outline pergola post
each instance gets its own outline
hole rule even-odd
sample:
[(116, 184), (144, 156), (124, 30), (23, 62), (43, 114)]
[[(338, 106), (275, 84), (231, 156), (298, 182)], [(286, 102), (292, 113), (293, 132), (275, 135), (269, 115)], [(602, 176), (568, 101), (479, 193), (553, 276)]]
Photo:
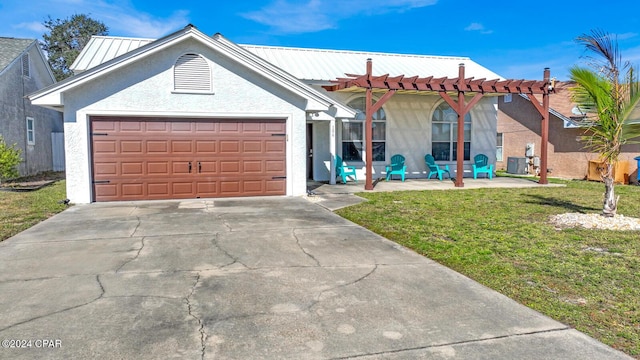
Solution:
[(456, 110), (457, 115), (457, 143), (456, 150), (457, 154), (456, 163), (456, 174), (455, 187), (464, 187), (463, 177), (464, 173), (464, 166), (463, 162), (464, 158), (464, 119), (466, 115), (464, 103), (465, 103), (464, 92), (460, 90), (463, 88), (465, 76), (465, 68), (463, 63), (459, 64), (458, 89), (458, 99), (457, 103), (458, 107)]
[[(368, 86), (366, 89), (365, 114), (365, 171), (366, 178), (365, 183), (365, 190), (373, 190), (372, 170), (373, 172), (372, 163), (372, 128), (373, 130), (372, 121), (373, 114), (372, 93), (372, 87)], [(366, 76), (370, 79), (372, 75), (372, 60), (369, 58), (366, 65)]]
[(550, 81), (550, 68), (544, 68), (543, 78), (544, 88), (542, 94), (542, 107), (536, 97), (531, 94), (526, 94), (533, 106), (538, 111), (542, 118), (541, 123), (541, 136), (540, 175), (539, 184), (548, 184), (547, 176), (548, 162), (548, 147), (549, 125), (549, 93), (552, 91)]

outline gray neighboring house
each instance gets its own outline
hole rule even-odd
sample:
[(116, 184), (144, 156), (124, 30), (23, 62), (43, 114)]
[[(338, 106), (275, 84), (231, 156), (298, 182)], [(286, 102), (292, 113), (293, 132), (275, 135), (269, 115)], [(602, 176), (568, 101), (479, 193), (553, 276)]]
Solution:
[(53, 74), (39, 45), (37, 40), (0, 37), (0, 133), (8, 145), (16, 144), (22, 152), (23, 161), (18, 168), (20, 175), (29, 175), (51, 170), (64, 171), (63, 117), (59, 112), (41, 107), (32, 105), (26, 95), (39, 90), (56, 82)]

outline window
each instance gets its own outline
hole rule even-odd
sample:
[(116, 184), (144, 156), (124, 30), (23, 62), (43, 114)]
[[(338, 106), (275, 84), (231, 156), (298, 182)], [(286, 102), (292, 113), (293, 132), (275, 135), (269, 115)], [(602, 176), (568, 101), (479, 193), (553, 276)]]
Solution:
[(22, 75), (26, 77), (30, 77), (30, 65), (29, 54), (23, 54), (21, 59), (22, 63)]
[(509, 93), (509, 94), (504, 95), (504, 103), (510, 103), (512, 100), (512, 94)]
[(203, 57), (197, 54), (184, 54), (176, 62), (174, 68), (174, 91), (212, 92), (211, 75), (209, 65)]
[[(346, 161), (363, 161), (363, 154), (365, 150), (365, 131), (364, 127), (365, 123), (365, 105), (366, 99), (364, 97), (355, 99), (348, 103), (348, 106), (358, 111), (354, 120), (342, 121), (342, 158)], [(372, 150), (373, 156), (373, 161), (385, 161), (386, 147), (386, 114), (382, 108), (373, 114)]]
[(503, 158), (503, 133), (497, 133), (496, 144), (496, 161), (504, 161)]
[[(457, 161), (457, 114), (446, 102), (442, 102), (436, 109), (432, 117), (432, 154), (436, 161)], [(471, 116), (467, 113), (464, 120), (464, 160), (470, 160), (471, 124)]]
[(30, 117), (26, 117), (26, 130), (27, 142), (30, 146), (35, 144), (35, 128), (34, 119)]

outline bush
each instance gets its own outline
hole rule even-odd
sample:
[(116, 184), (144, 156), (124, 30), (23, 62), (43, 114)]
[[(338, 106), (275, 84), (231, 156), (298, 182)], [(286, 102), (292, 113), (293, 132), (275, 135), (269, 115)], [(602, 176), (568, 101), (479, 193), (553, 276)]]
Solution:
[(0, 183), (4, 180), (14, 178), (18, 176), (17, 165), (22, 161), (21, 152), (19, 149), (16, 149), (16, 144), (8, 146), (1, 135), (0, 138)]

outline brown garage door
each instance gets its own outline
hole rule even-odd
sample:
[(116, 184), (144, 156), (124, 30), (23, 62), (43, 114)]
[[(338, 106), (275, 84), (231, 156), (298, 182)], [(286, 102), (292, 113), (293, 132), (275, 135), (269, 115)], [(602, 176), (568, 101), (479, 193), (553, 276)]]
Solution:
[(94, 195), (96, 201), (163, 199), (279, 195), (284, 195), (286, 182), (285, 154), (285, 120), (233, 120), (101, 117), (91, 117), (91, 124)]

